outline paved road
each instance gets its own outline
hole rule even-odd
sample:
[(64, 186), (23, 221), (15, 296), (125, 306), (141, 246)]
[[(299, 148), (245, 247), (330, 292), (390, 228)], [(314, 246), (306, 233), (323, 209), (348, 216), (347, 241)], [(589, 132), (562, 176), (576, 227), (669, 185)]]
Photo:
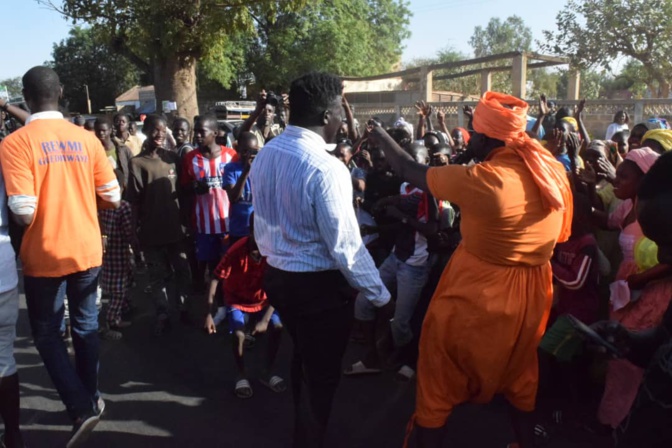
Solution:
[[(139, 309), (132, 327), (124, 331), (124, 340), (114, 342), (103, 341), (101, 347), (100, 387), (107, 404), (106, 414), (86, 446), (99, 448), (110, 447), (197, 447), (206, 446), (232, 448), (288, 447), (290, 442), (292, 408), (290, 392), (275, 394), (253, 380), (254, 396), (248, 400), (237, 399), (232, 392), (235, 373), (231, 355), (229, 338), (222, 334), (207, 336), (197, 326), (189, 327), (176, 323), (171, 333), (159, 339), (152, 335), (151, 306), (139, 288), (132, 294)], [(395, 381), (392, 372), (376, 376), (343, 380), (338, 392), (329, 432), (328, 448), (397, 448), (402, 446), (407, 419), (412, 414), (415, 383), (403, 384)], [(16, 354), (20, 369), (22, 397), (22, 419), (27, 440), (32, 448), (64, 446), (69, 436), (70, 424), (31, 340), (24, 301), (22, 297)], [(445, 447), (505, 447), (512, 439), (505, 405), (500, 399), (487, 406), (464, 405), (456, 411), (448, 426)], [(577, 433), (555, 439), (548, 448), (588, 448), (596, 445), (579, 440), (585, 436)], [(286, 337), (280, 349), (278, 373), (288, 375), (291, 343)], [(252, 376), (257, 371), (263, 352), (263, 340), (249, 355)], [(355, 361), (361, 348), (353, 344), (348, 351), (345, 362)]]

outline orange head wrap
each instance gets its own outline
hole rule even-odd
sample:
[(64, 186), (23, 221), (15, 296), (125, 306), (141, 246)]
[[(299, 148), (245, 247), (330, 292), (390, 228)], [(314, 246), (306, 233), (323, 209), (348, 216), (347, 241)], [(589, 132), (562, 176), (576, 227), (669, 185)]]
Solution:
[(573, 202), (571, 190), (567, 175), (562, 165), (536, 140), (529, 137), (526, 133), (528, 103), (512, 96), (495, 92), (485, 92), (474, 112), (473, 119), (474, 130), (491, 138), (503, 141), (507, 148), (513, 149), (523, 160), (530, 171), (536, 184), (540, 190), (545, 206), (553, 210), (564, 210), (564, 219), (559, 241), (565, 241), (570, 237), (573, 208)]

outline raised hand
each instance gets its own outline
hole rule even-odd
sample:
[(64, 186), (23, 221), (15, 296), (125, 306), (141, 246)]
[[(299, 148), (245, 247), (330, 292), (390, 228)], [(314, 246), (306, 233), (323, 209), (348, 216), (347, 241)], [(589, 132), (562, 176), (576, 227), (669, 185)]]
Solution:
[(463, 108), (463, 114), (468, 117), (470, 118), (474, 118), (473, 117), (474, 108), (472, 106), (466, 105)]
[(590, 164), (586, 164), (584, 169), (580, 170), (579, 175), (579, 179), (583, 182), (589, 185), (595, 185), (597, 182), (597, 174), (593, 168)]
[(584, 110), (586, 100), (582, 98), (577, 106), (575, 106), (574, 113), (575, 118), (578, 119), (581, 115)]
[(441, 110), (437, 110), (437, 114), (436, 112), (438, 122), (441, 124), (445, 123), (445, 112), (444, 112)]
[(549, 115), (550, 113), (550, 108), (549, 108), (547, 99), (544, 93), (540, 95), (539, 104), (539, 115), (544, 117)]

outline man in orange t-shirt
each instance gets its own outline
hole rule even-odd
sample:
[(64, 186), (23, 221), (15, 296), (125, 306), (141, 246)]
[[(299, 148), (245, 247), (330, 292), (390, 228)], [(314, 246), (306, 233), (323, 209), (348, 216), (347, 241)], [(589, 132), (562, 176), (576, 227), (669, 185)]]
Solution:
[[(30, 322), (35, 343), (47, 370), (73, 422), (73, 433), (68, 448), (84, 440), (97, 423), (104, 405), (98, 392), (98, 324), (96, 302), (97, 277), (102, 263), (101, 235), (97, 217), (97, 196), (112, 208), (120, 205), (120, 188), (102, 146), (95, 135), (65, 120), (58, 110), (58, 101), (62, 91), (57, 73), (46, 67), (34, 67), (23, 76), (24, 98), (32, 113), (25, 126), (6, 138), (0, 147), (0, 161), (5, 179), (9, 207), (16, 221), (26, 228), (20, 253), (23, 266), (25, 291)], [(76, 367), (71, 363), (59, 330), (64, 312), (64, 297), (67, 289)]]
[(441, 200), (447, 200), (460, 206), (462, 241), (444, 271), (425, 316), (419, 348), (417, 396), (414, 420), (418, 427), (418, 447), (424, 448), (443, 447), (443, 427), (455, 407), (465, 402), (488, 403), (495, 394), (503, 394), (511, 405), (513, 426), (521, 448), (534, 446), (534, 411), (538, 380), (536, 351), (546, 324), (552, 300), (552, 275), (550, 260), (556, 242), (566, 241), (570, 234), (573, 202), (568, 179), (561, 164), (544, 148), (525, 134), (527, 104), (519, 98), (488, 91), (480, 101), (474, 113), (473, 125), (475, 131), (466, 150), (484, 162), (473, 166), (452, 165), (430, 168), (417, 164), (399, 148), (379, 126), (372, 127), (371, 137), (384, 150), (391, 165), (398, 175)]

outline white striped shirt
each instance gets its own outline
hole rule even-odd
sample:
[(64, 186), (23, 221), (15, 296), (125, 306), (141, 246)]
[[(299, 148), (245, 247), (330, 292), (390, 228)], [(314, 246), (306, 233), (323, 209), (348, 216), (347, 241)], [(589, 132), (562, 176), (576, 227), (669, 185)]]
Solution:
[(340, 161), (325, 151), (327, 146), (323, 138), (310, 130), (294, 126), (288, 126), (285, 131), (270, 142), (261, 150), (253, 163), (250, 176), (253, 195), (255, 237), (261, 253), (267, 257), (267, 263), (278, 269), (291, 272), (313, 272), (329, 270), (340, 270), (352, 287), (358, 290), (377, 307), (389, 302), (390, 295), (381, 280), (377, 268), (362, 241), (352, 202), (352, 184), (348, 170)]

